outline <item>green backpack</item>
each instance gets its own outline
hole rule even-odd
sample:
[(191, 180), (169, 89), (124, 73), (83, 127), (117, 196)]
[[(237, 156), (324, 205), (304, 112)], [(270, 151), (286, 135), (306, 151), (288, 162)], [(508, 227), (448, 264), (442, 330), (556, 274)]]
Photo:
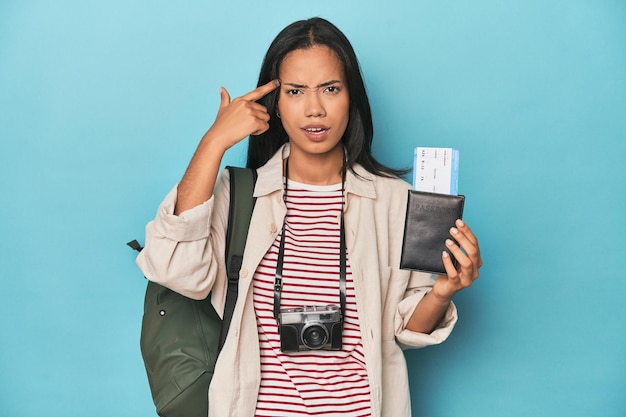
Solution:
[[(256, 176), (255, 171), (245, 168), (227, 167), (230, 174), (230, 200), (228, 229), (226, 241), (226, 265), (228, 277), (228, 287), (223, 321), (219, 318), (210, 301), (210, 296), (203, 300), (193, 300), (149, 280), (146, 290), (140, 342), (140, 346), (156, 411), (160, 417), (208, 417), (208, 388), (212, 378), (217, 357), (226, 337), (237, 298), (238, 278), (254, 203), (253, 192)], [(139, 252), (142, 248), (135, 239), (127, 244)]]

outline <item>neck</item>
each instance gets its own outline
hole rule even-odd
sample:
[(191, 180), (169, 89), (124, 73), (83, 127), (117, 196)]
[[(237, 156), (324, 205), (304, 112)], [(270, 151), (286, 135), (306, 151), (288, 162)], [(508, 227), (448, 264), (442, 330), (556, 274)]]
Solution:
[(340, 183), (342, 180), (343, 156), (343, 150), (340, 146), (337, 153), (334, 150), (332, 155), (303, 155), (296, 153), (289, 154), (289, 179), (297, 182), (314, 185), (330, 185)]

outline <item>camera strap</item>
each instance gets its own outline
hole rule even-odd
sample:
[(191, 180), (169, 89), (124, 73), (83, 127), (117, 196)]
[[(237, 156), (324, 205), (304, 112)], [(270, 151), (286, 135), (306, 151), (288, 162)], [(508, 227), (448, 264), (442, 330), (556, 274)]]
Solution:
[[(346, 287), (347, 259), (344, 222), (345, 194), (345, 165), (342, 172), (342, 205), (340, 217), (340, 279), (339, 284), (341, 316), (342, 320), (345, 320), (346, 300)], [(273, 309), (274, 317), (278, 323), (279, 320), (282, 288), (285, 238), (286, 220), (284, 220), (282, 230), (277, 259), (274, 289), (274, 307)], [(286, 205), (288, 185), (288, 164), (289, 160), (287, 158), (285, 166), (285, 188), (283, 198)]]

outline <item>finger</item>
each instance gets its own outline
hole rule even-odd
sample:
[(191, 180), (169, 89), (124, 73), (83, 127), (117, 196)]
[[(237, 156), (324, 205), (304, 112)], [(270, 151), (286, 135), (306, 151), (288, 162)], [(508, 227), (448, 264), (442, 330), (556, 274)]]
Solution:
[(280, 81), (276, 79), (269, 82), (264, 85), (258, 87), (254, 90), (242, 96), (241, 98), (248, 101), (256, 101), (262, 98), (272, 91), (280, 86)]
[[(256, 102), (246, 102), (246, 107), (250, 110), (252, 115), (256, 117), (263, 118), (267, 117), (269, 119), (270, 116), (268, 112), (266, 107)], [(237, 99), (235, 100), (239, 100), (241, 99)]]
[(477, 260), (479, 257), (479, 250), (475, 244), (469, 239), (465, 233), (454, 227), (449, 230), (450, 234), (466, 254), (471, 258)]
[(262, 110), (256, 110), (253, 112), (253, 116), (260, 120), (264, 122), (269, 122), (269, 121), (271, 117), (264, 107)]
[(475, 268), (475, 264), (473, 260), (464, 253), (459, 246), (455, 244), (451, 239), (447, 239), (445, 243), (448, 250), (455, 258), (459, 267), (457, 270), (459, 273), (461, 281), (464, 287), (470, 285), (478, 276), (477, 268)]
[(448, 278), (455, 288), (459, 286), (459, 281), (458, 272), (455, 267), (452, 261), (451, 257), (449, 253), (443, 250), (442, 255), (442, 259), (444, 266), (445, 271)]
[(269, 130), (269, 126), (270, 116), (264, 108), (260, 110), (253, 111), (252, 116), (256, 119), (254, 129), (251, 134), (257, 136)]
[(251, 133), (251, 135), (257, 136), (260, 135), (268, 130), (269, 130), (269, 124), (266, 124), (266, 125)]
[(450, 229), (450, 233), (463, 249), (475, 262), (478, 267), (482, 267), (482, 261), (477, 238), (470, 229), (463, 221), (459, 219), (455, 222), (458, 229), (454, 227)]
[(228, 92), (224, 87), (220, 87), (220, 104), (219, 108), (221, 109), (227, 106), (231, 101), (230, 96)]
[(463, 220), (459, 219), (457, 219), (455, 223), (456, 227), (464, 233), (472, 243), (476, 246), (478, 246), (478, 240), (469, 227)]

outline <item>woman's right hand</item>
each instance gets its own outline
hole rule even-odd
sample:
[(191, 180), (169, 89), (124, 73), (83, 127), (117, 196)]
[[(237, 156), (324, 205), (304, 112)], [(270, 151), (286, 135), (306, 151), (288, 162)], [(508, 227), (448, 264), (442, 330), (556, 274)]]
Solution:
[(281, 83), (277, 80), (273, 80), (240, 97), (231, 101), (230, 96), (223, 86), (220, 91), (221, 101), (215, 122), (202, 138), (186, 171), (178, 186), (177, 202), (173, 213), (177, 215), (208, 200), (212, 195), (222, 158), (225, 151), (251, 134), (257, 135), (269, 130), (270, 115), (264, 106), (255, 102), (277, 88)]
[(269, 126), (270, 115), (264, 106), (255, 102), (279, 87), (280, 83), (278, 80), (273, 80), (268, 83), (259, 87), (248, 93), (231, 101), (228, 91), (222, 86), (220, 90), (221, 103), (215, 121), (204, 137), (212, 141), (219, 141), (225, 150), (229, 148), (250, 135), (258, 135), (268, 130)]

